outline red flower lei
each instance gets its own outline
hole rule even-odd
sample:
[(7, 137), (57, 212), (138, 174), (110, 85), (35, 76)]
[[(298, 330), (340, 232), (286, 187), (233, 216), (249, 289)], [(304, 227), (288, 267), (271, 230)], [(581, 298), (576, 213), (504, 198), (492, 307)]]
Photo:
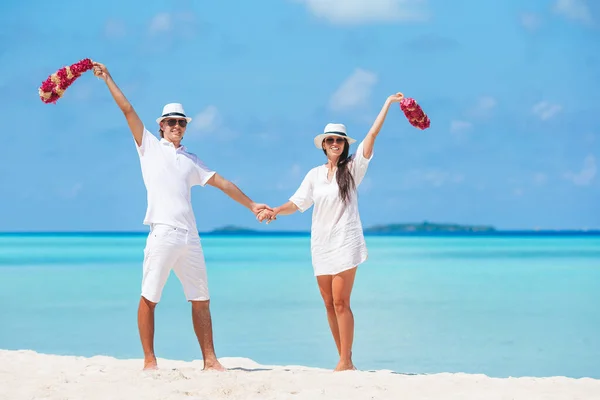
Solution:
[(413, 98), (403, 98), (400, 103), (400, 107), (403, 112), (407, 118), (410, 124), (422, 130), (426, 129), (430, 127), (430, 121), (428, 116), (424, 113), (422, 109)]
[(66, 89), (83, 73), (93, 68), (92, 62), (89, 57), (69, 66), (64, 67), (48, 77), (42, 84), (38, 90), (41, 100), (45, 103), (56, 103), (57, 100), (62, 97)]

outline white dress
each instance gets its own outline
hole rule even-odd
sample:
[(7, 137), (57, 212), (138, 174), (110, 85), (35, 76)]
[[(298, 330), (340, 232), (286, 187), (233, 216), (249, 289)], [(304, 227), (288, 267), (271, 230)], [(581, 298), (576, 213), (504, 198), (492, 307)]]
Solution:
[[(345, 206), (339, 195), (339, 189), (335, 173), (329, 182), (328, 177), (328, 169), (326, 165), (321, 165), (310, 170), (297, 190), (289, 200), (297, 206), (300, 212), (304, 212), (314, 205), (311, 230), (311, 248), (312, 262), (315, 276), (324, 275), (334, 275), (354, 267), (366, 261), (368, 255), (358, 208), (357, 195), (356, 190), (352, 192), (350, 202)], [(369, 163), (373, 157), (366, 159), (363, 154), (363, 142), (361, 142), (349, 165), (357, 189), (366, 174)]]

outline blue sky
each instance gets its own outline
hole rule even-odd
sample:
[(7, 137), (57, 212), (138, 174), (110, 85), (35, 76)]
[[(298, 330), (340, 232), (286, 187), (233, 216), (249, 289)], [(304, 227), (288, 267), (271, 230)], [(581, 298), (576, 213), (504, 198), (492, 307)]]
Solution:
[[(182, 102), (194, 119), (183, 142), (212, 168), (238, 184), (253, 200), (279, 206), (294, 192), (307, 170), (324, 161), (323, 153), (315, 149), (311, 139), (329, 122), (345, 123), (352, 137), (363, 138), (388, 94), (400, 91), (417, 100), (431, 118), (431, 128), (422, 132), (410, 126), (398, 107), (392, 107), (376, 144), (374, 158), (360, 192), (360, 208), (364, 226), (383, 223), (424, 221), (490, 224), (502, 229), (600, 228), (600, 28), (600, 3), (589, 0), (487, 1), (468, 0), (349, 0), (173, 1), (120, 2), (67, 2), (3, 2), (0, 6), (0, 85), (4, 138), (0, 151), (0, 231), (144, 230), (145, 192), (132, 136), (104, 84), (88, 72), (78, 80), (55, 106), (41, 103), (36, 89), (54, 70), (87, 57), (104, 63), (151, 131), (156, 132), (155, 120), (166, 102)], [(251, 214), (215, 188), (194, 188), (193, 193), (198, 227), (202, 231), (229, 224), (280, 230), (309, 230), (310, 213), (282, 217), (268, 227), (256, 223)]]

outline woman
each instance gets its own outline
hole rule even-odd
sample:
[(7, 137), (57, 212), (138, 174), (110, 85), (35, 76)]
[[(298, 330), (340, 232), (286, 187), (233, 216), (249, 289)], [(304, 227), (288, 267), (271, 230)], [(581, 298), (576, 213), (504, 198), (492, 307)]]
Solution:
[(350, 298), (357, 267), (367, 259), (367, 250), (358, 209), (357, 196), (357, 188), (363, 180), (372, 157), (375, 139), (379, 133), (391, 104), (402, 101), (403, 96), (400, 92), (388, 98), (364, 140), (360, 143), (354, 156), (349, 156), (349, 146), (356, 141), (347, 135), (345, 126), (341, 124), (328, 124), (323, 133), (316, 136), (314, 140), (315, 147), (324, 151), (328, 162), (309, 171), (298, 189), (288, 202), (270, 211), (266, 209), (256, 216), (260, 222), (274, 220), (279, 215), (288, 215), (297, 211), (304, 212), (314, 205), (311, 232), (311, 248), (313, 269), (326, 307), (329, 324), (340, 358), (335, 371), (355, 369), (351, 358), (354, 329), (354, 320), (350, 305)]

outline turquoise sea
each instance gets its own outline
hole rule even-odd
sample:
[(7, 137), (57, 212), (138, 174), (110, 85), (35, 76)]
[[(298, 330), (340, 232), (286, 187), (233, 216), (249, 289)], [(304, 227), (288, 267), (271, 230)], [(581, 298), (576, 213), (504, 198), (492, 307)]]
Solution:
[[(358, 271), (352, 301), (356, 324), (354, 359), (360, 369), (387, 369), (407, 373), (464, 372), (498, 376), (564, 376), (600, 378), (600, 236), (572, 236), (501, 235), (488, 236), (367, 236), (370, 258)], [(142, 358), (136, 322), (145, 234), (1, 234), (0, 239), (0, 349), (31, 349), (39, 352), (88, 356), (100, 354), (123, 358)], [(334, 368), (337, 357), (310, 262), (309, 235), (201, 236), (208, 266), (216, 349), (219, 357), (247, 357), (264, 364), (301, 365)], [(202, 357), (192, 330), (190, 311), (176, 278), (172, 273), (157, 311), (156, 350), (160, 358), (190, 360)]]

